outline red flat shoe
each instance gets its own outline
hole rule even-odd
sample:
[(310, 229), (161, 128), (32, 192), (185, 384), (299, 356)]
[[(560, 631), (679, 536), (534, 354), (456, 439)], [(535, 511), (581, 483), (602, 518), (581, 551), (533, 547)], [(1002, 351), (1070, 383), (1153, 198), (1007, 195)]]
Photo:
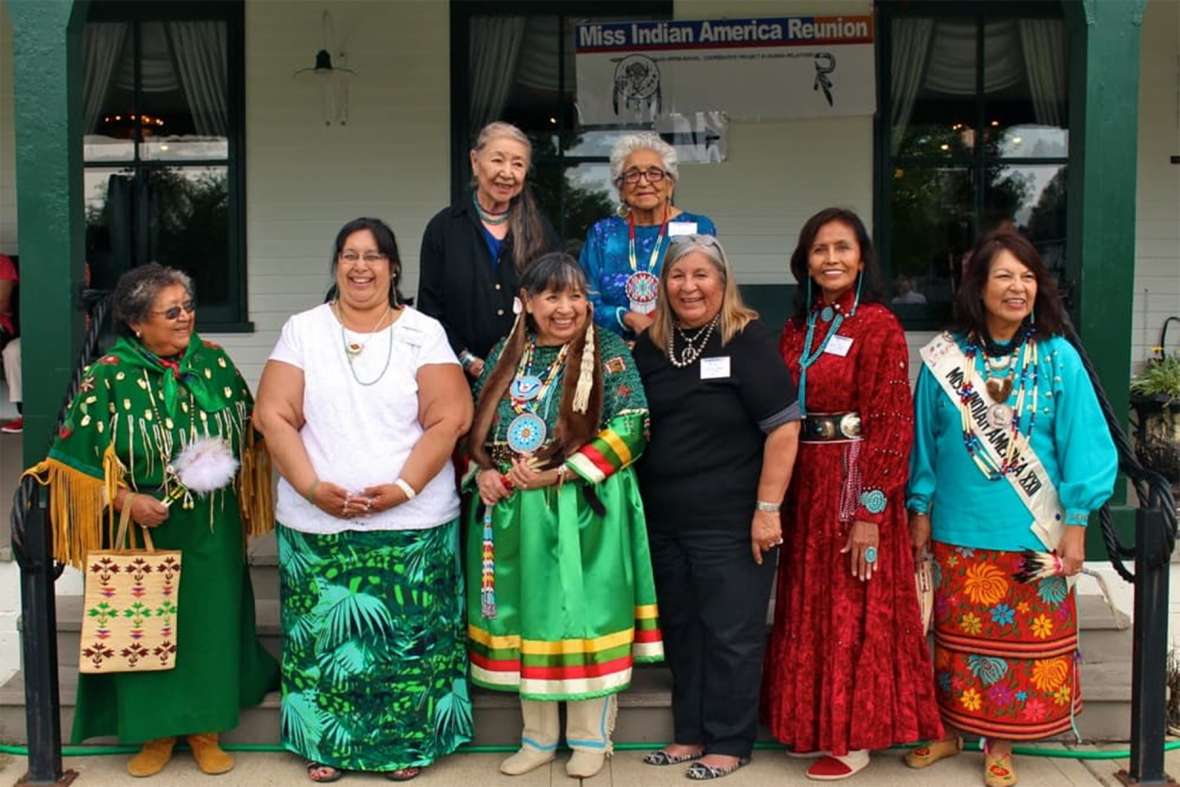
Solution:
[(869, 766), (870, 758), (867, 750), (856, 750), (842, 756), (826, 755), (814, 763), (806, 772), (807, 778), (820, 781), (831, 781), (847, 779)]

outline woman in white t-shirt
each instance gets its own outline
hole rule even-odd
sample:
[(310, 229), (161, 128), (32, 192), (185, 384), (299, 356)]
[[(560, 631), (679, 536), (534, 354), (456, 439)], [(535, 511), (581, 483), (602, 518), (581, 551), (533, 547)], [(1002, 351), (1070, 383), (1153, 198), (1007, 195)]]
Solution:
[(283, 633), (281, 726), (284, 746), (305, 758), (312, 782), (336, 781), (346, 770), (382, 772), (391, 780), (406, 780), (471, 737), (471, 707), (467, 688), (461, 566), (458, 557), (458, 502), (450, 456), (473, 415), (470, 393), (441, 324), (402, 303), (397, 289), (401, 269), (394, 234), (381, 220), (364, 218), (347, 223), (337, 236), (332, 264), (336, 284), (334, 300), (289, 318), (263, 373), (254, 417), (280, 474), (277, 509)]

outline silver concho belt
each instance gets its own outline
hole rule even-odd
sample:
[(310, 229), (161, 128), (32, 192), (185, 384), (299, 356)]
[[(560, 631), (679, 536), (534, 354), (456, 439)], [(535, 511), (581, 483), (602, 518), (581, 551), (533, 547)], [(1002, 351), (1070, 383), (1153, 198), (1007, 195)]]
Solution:
[(850, 441), (860, 440), (862, 436), (860, 415), (856, 412), (844, 412), (842, 413), (808, 413), (803, 422), (800, 440), (805, 443), (816, 443)]

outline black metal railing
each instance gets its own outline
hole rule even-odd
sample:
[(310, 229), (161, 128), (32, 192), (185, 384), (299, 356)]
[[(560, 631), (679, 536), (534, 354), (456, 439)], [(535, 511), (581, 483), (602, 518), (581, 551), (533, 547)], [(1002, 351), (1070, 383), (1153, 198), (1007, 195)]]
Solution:
[[(1099, 513), (1103, 539), (1112, 565), (1121, 578), (1134, 584), (1133, 621), (1131, 746), (1129, 769), (1119, 772), (1118, 777), (1126, 784), (1172, 784), (1164, 770), (1165, 740), (1167, 731), (1166, 704), (1168, 616), (1160, 612), (1168, 609), (1169, 569), (1177, 535), (1177, 510), (1170, 483), (1162, 474), (1142, 466), (1101, 384), (1096, 371), (1072, 325), (1066, 324), (1066, 336), (1078, 351), (1098, 397), (1099, 403), (1118, 454), (1119, 468), (1135, 489), (1138, 504), (1133, 545), (1124, 544), (1114, 525), (1110, 503), (1105, 504)], [(1123, 561), (1134, 558), (1134, 573), (1128, 570)]]
[[(14, 498), (11, 515), (11, 538), (14, 557), (20, 569), (22, 662), (24, 671), (28, 756), (28, 770), (21, 784), (68, 784), (74, 777), (73, 772), (63, 772), (61, 752), (60, 696), (57, 666), (56, 613), (54, 583), (65, 567), (53, 561), (51, 529), (48, 513), (46, 491), (31, 477), (20, 479)], [(84, 369), (98, 357), (110, 310), (110, 297), (106, 292), (86, 290), (82, 293), (84, 307), (89, 317), (81, 351), (54, 428), (61, 424), (80, 386)]]

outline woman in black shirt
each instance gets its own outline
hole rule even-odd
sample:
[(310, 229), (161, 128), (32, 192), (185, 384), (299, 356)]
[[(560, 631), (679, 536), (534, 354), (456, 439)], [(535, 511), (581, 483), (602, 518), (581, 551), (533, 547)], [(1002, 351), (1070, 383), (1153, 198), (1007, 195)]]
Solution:
[(782, 534), (778, 510), (788, 485), (797, 447), (799, 412), (795, 389), (776, 347), (775, 337), (742, 302), (728, 262), (716, 239), (704, 234), (677, 237), (666, 254), (654, 323), (637, 341), (634, 356), (650, 401), (651, 441), (638, 467), (647, 520), (666, 655), (673, 674), (674, 743), (645, 757), (645, 763), (664, 766), (695, 759), (688, 776), (706, 780), (726, 775), (748, 762), (756, 734), (761, 666), (766, 630), (766, 612)]
[(536, 257), (559, 246), (555, 231), (540, 213), (526, 181), (531, 162), (532, 145), (521, 130), (508, 123), (495, 122), (483, 127), (470, 154), (475, 192), (436, 214), (428, 224), (422, 240), (417, 308), (442, 322), (451, 344), (468, 376), (476, 380), (482, 371), (485, 356), (499, 339), (508, 334), (521, 304), (517, 298), (519, 274)]

